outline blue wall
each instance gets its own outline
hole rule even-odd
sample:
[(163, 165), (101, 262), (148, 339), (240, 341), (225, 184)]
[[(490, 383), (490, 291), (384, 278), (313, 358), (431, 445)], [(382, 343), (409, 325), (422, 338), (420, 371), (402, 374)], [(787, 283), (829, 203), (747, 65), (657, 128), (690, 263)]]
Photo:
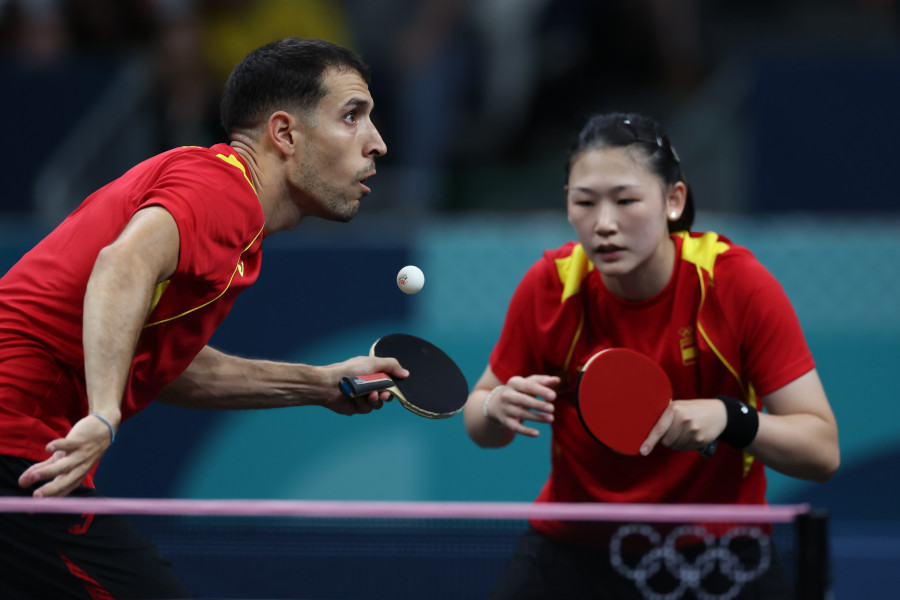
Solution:
[[(358, 235), (366, 216), (347, 226), (300, 225), (299, 231), (266, 241), (263, 273), (257, 285), (242, 297), (213, 342), (220, 347), (243, 355), (325, 364), (366, 352), (373, 338), (397, 330), (430, 338), (457, 359), (472, 385), (481, 373), (500, 328), (507, 302), (519, 278), (544, 249), (569, 240), (569, 227), (561, 212), (515, 218), (462, 218), (431, 222), (401, 244)], [(480, 450), (467, 439), (461, 418), (433, 421), (414, 416), (395, 403), (368, 416), (341, 417), (318, 407), (222, 413), (153, 406), (127, 423), (98, 471), (98, 487), (111, 496), (373, 500), (532, 500), (548, 473), (548, 437), (518, 440), (505, 450)], [(900, 565), (900, 522), (894, 506), (900, 490), (900, 414), (892, 374), (900, 356), (900, 313), (895, 309), (900, 285), (900, 237), (892, 221), (832, 219), (813, 221), (808, 217), (733, 219), (700, 215), (699, 229), (715, 229), (750, 247), (784, 285), (799, 314), (838, 419), (844, 461), (837, 477), (825, 484), (806, 483), (771, 474), (769, 500), (774, 503), (805, 502), (830, 510), (837, 587), (863, 579), (877, 591)], [(419, 264), (427, 275), (424, 291), (409, 297), (396, 290), (393, 276), (405, 264)], [(34, 239), (21, 233), (4, 235), (0, 259), (5, 269)], [(860, 560), (860, 547), (876, 556)]]

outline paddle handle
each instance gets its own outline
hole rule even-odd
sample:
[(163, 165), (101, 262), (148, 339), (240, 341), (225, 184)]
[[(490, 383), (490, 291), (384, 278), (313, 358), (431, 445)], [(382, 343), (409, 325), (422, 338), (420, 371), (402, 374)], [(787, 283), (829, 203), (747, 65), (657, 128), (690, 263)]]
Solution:
[(348, 398), (354, 398), (365, 395), (371, 392), (388, 388), (396, 384), (387, 373), (373, 373), (375, 374), (343, 377), (339, 385), (340, 389), (343, 395)]
[(709, 444), (701, 448), (696, 449), (705, 457), (709, 458), (713, 456), (716, 450), (717, 446), (717, 441), (714, 441)]

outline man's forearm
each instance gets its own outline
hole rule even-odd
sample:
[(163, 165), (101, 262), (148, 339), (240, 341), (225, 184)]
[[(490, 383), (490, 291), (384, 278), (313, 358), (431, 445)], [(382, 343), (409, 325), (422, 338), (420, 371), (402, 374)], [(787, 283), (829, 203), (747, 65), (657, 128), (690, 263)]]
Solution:
[(177, 264), (179, 244), (177, 227), (171, 215), (160, 207), (151, 207), (137, 212), (115, 242), (100, 251), (88, 280), (84, 299), (83, 338), (85, 378), (90, 412), (97, 412), (117, 427), (121, 416), (121, 402), (137, 343), (148, 314), (155, 285), (170, 276)]
[(90, 412), (100, 414), (118, 427), (121, 415), (121, 400), (130, 368), (134, 351), (149, 304), (152, 286), (142, 272), (131, 264), (106, 256), (102, 251), (88, 283), (85, 296), (83, 330), (84, 366)]
[(163, 389), (157, 399), (163, 403), (190, 408), (215, 409), (239, 409), (272, 408), (315, 404), (324, 386), (322, 368), (313, 366), (236, 357), (206, 346), (178, 379)]

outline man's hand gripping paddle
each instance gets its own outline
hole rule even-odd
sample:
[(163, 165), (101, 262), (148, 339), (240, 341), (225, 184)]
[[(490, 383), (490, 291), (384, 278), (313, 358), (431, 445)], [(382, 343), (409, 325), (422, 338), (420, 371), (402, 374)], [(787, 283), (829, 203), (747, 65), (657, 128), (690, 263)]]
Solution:
[(406, 379), (395, 379), (384, 373), (342, 378), (340, 385), (341, 392), (348, 398), (359, 397), (376, 390), (386, 390), (399, 400), (404, 407), (418, 415), (435, 419), (451, 417), (461, 411), (468, 397), (468, 384), (462, 372), (453, 360), (439, 348), (427, 341), (407, 334), (393, 334), (377, 339), (370, 349), (370, 356), (395, 357), (410, 374)]

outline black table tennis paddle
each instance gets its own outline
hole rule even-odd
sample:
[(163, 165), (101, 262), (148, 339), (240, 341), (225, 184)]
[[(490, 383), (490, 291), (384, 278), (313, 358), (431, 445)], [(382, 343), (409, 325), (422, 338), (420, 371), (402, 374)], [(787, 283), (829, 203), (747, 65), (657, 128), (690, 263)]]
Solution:
[(375, 341), (370, 350), (370, 356), (395, 357), (410, 374), (406, 379), (395, 379), (385, 373), (379, 373), (343, 378), (340, 384), (341, 391), (348, 398), (359, 397), (376, 390), (386, 390), (399, 400), (404, 407), (418, 415), (435, 419), (450, 417), (462, 411), (468, 396), (468, 384), (462, 372), (453, 360), (437, 346), (423, 339), (411, 335), (397, 333), (382, 337)]

